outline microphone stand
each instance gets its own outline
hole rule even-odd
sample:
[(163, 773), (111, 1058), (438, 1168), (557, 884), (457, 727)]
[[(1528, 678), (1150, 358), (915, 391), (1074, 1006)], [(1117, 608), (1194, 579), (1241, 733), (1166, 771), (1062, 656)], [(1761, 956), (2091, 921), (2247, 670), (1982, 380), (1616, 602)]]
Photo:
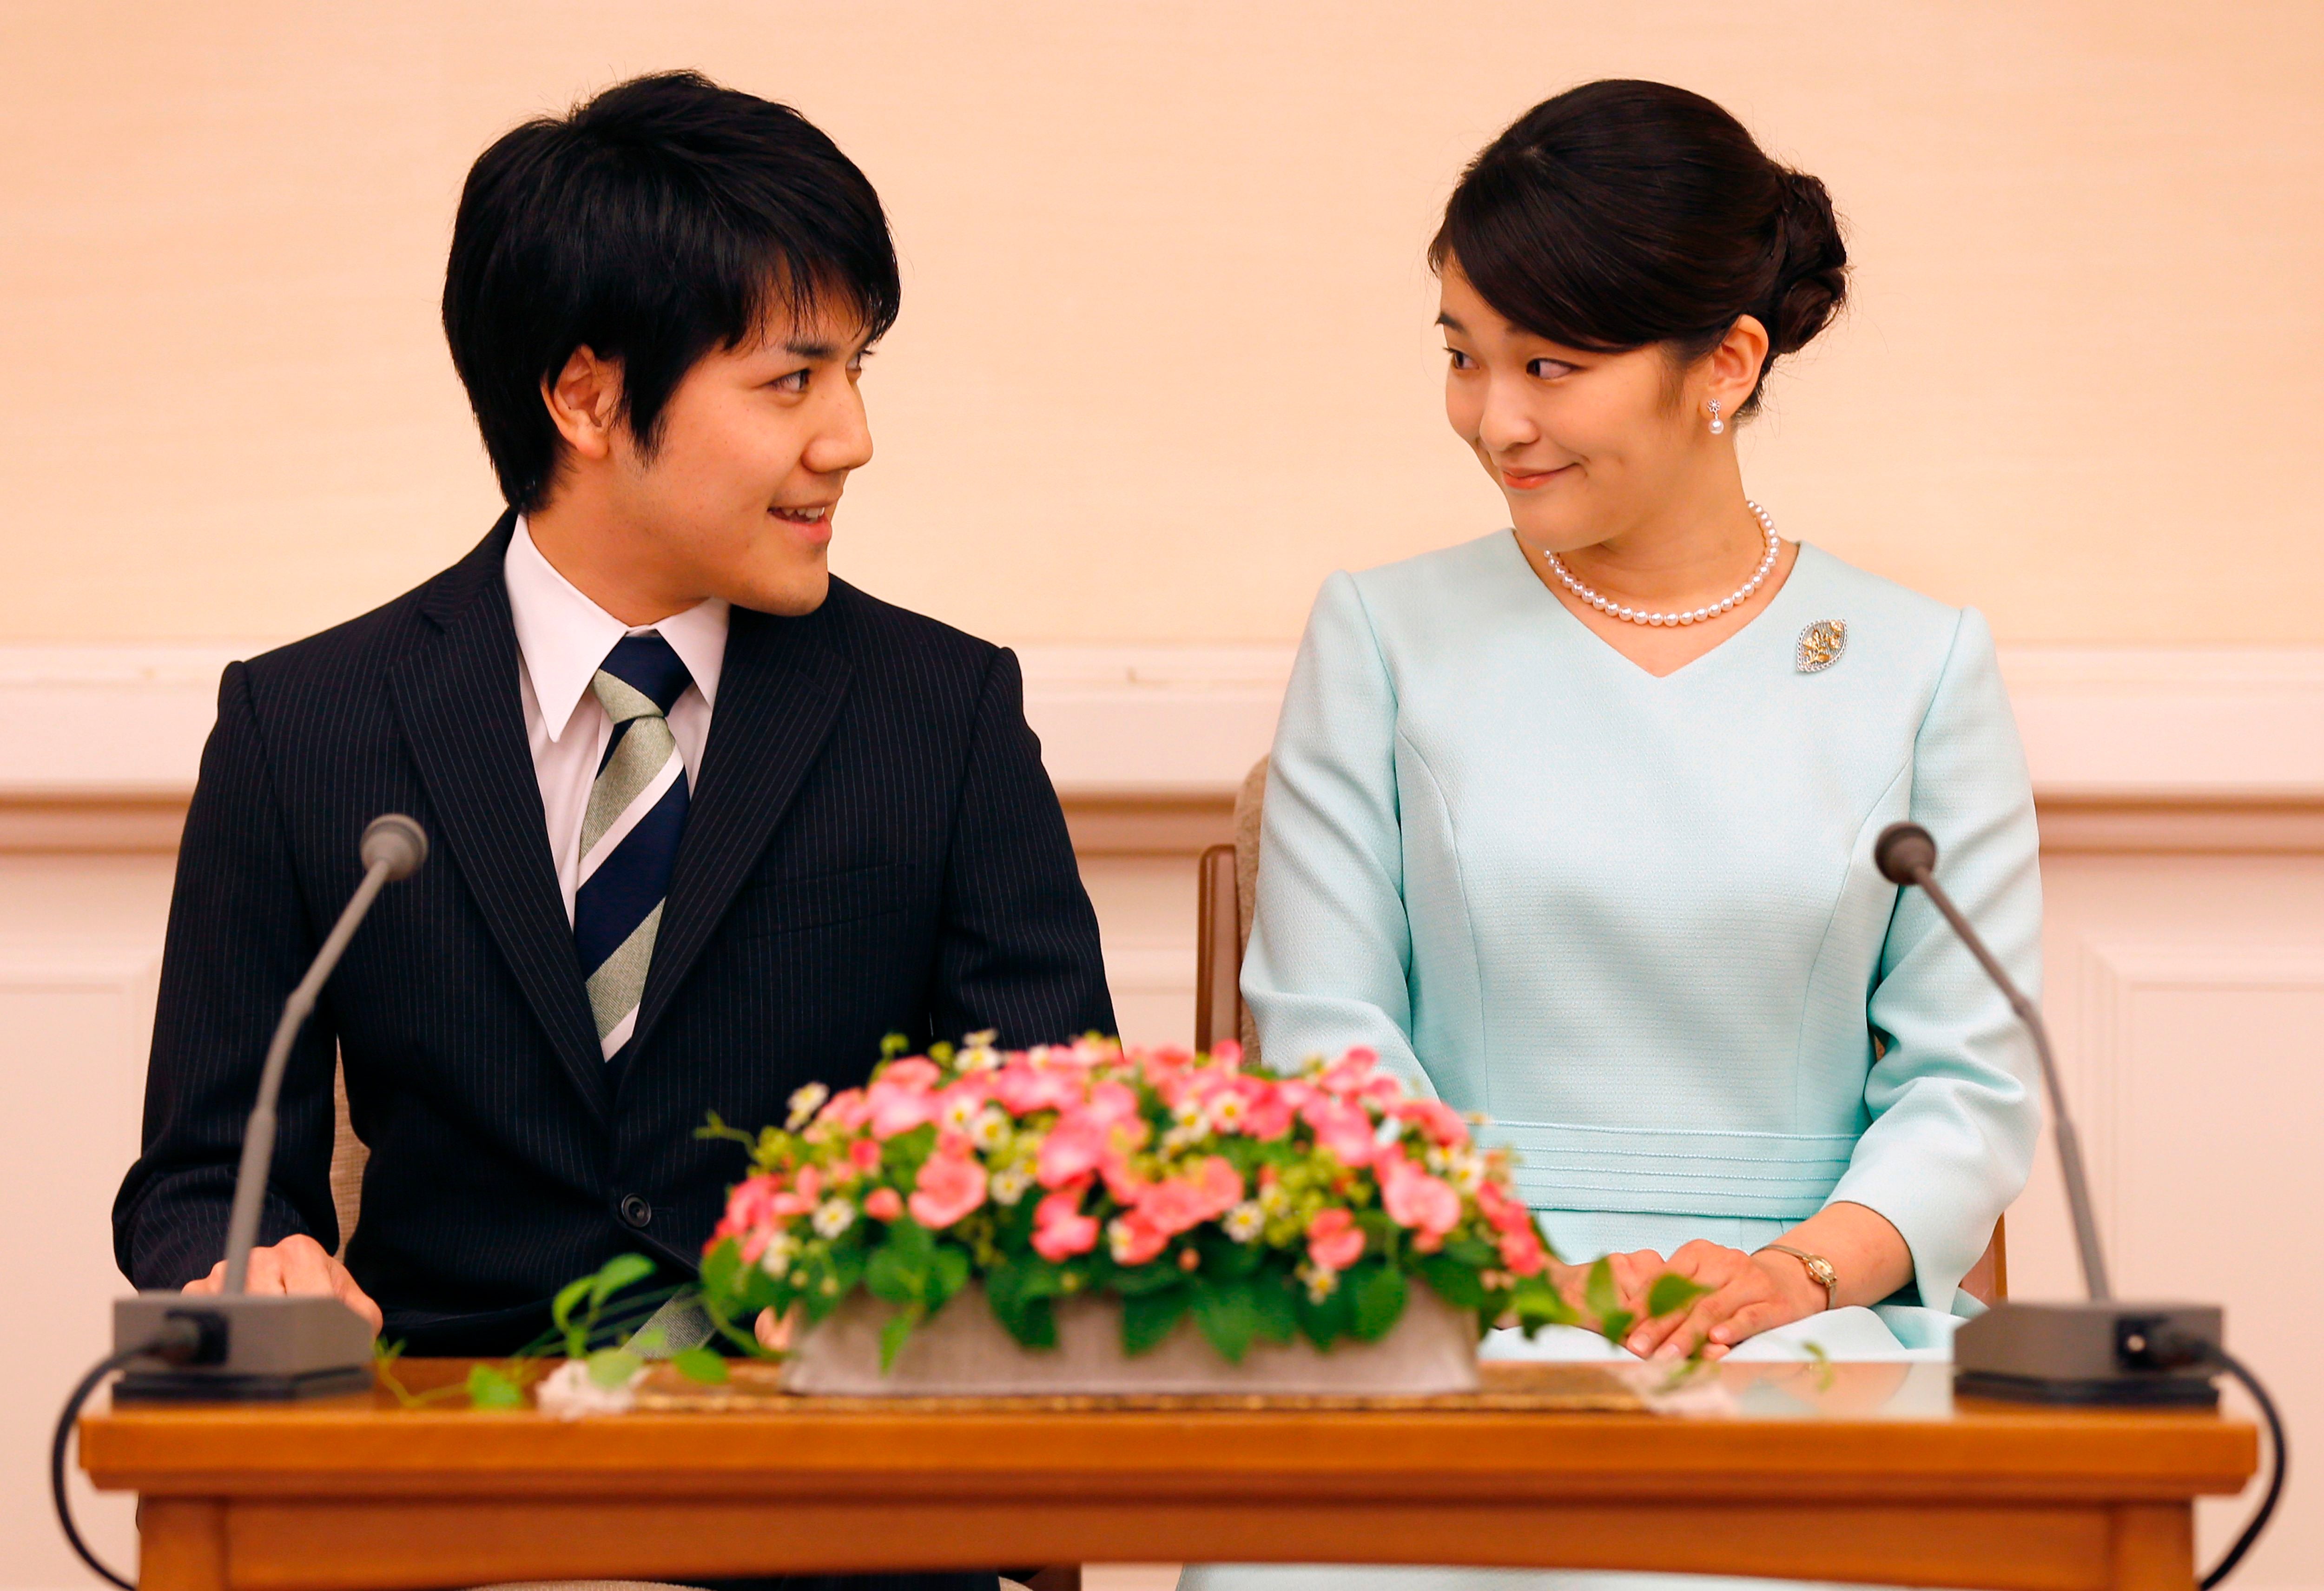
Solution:
[[(262, 1219), (277, 1134), (276, 1107), (290, 1050), (328, 979), (382, 889), (418, 870), (428, 856), (428, 837), (416, 821), (389, 814), (366, 825), (360, 850), (364, 876), (302, 979), (289, 996), (269, 1048), (243, 1145), (228, 1225), (223, 1290), (214, 1296), (150, 1291), (115, 1302), (116, 1355), (126, 1355), (127, 1370), (114, 1392), (115, 1401), (275, 1400), (362, 1390), (369, 1386), (373, 1337), (366, 1322), (334, 1296), (250, 1293), (247, 1289), (249, 1264)], [(139, 1345), (185, 1336), (168, 1355), (135, 1352)]]

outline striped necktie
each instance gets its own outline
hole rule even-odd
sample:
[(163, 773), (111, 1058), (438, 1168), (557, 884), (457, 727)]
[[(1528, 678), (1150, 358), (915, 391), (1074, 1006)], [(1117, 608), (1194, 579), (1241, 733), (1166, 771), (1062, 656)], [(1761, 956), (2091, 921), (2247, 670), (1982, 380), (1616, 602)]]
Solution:
[(614, 646), (592, 680), (591, 689), (613, 721), (612, 737), (590, 792), (582, 828), (573, 930), (604, 1057), (610, 1062), (629, 1041), (634, 1027), (688, 805), (688, 780), (666, 715), (692, 680), (684, 664), (663, 637), (650, 634), (625, 638)]

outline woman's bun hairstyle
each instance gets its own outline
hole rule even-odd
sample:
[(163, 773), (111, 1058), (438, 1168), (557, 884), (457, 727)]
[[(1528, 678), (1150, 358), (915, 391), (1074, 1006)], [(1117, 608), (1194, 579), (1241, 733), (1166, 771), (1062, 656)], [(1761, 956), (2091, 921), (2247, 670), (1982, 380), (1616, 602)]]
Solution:
[[(1813, 339), (1845, 301), (1847, 253), (1831, 197), (1820, 179), (1774, 162), (1731, 115), (1704, 97), (1654, 81), (1615, 79), (1584, 84), (1535, 106), (1477, 156), (1458, 183), (1427, 255), (1433, 269), (1457, 268), (1491, 308), (1519, 328), (1572, 348), (1617, 352), (1664, 343), (1684, 363), (1708, 353), (1743, 314), (1758, 318), (1771, 339), (1765, 370)], [(1761, 391), (1756, 388), (1740, 412), (1757, 409)]]

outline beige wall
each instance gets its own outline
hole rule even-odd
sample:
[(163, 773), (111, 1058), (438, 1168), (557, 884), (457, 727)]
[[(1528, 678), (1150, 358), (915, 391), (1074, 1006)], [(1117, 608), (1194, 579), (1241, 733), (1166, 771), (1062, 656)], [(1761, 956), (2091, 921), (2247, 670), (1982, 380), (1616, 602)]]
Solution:
[(1532, 100), (1592, 75), (1656, 75), (1708, 91), (1831, 185), (1852, 223), (1859, 269), (1855, 315), (1784, 382), (1748, 441), (1750, 481), (1786, 529), (1950, 599), (1978, 602), (2012, 640), (2324, 641), (2320, 456), (2324, 11), (2309, 3), (1950, 5), (1223, 3), (798, 4), (19, 4), (0, 5), (0, 641), (289, 637), (381, 602), (460, 552), (497, 507), (433, 320), (443, 245), (466, 163), (506, 124), (633, 71), (683, 63), (800, 106), (862, 161), (890, 202), (907, 267), (905, 313), (869, 381), (881, 456), (850, 492), (835, 564), (872, 590), (1007, 640), (1290, 638), (1321, 575), (1469, 537), (1499, 522), (1497, 498), (1443, 428), (1422, 242), (1462, 159)]

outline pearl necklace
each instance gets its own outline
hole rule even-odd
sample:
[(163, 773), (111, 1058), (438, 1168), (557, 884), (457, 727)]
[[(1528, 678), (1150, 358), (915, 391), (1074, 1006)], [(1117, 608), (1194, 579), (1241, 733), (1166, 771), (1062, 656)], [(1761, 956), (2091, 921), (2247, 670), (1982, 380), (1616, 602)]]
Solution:
[(1603, 613), (1640, 625), (1677, 627), (1690, 625), (1720, 616), (1748, 600), (1773, 569), (1780, 553), (1780, 541), (1769, 515), (1754, 501), (1747, 500), (1747, 505), (1760, 521), (1766, 538), (1766, 552), (1754, 574), (1741, 587), (1718, 603), (1683, 612), (1670, 613), (1652, 612), (1619, 605), (1578, 580), (1553, 551), (1543, 554), (1550, 570), (1575, 596)]

